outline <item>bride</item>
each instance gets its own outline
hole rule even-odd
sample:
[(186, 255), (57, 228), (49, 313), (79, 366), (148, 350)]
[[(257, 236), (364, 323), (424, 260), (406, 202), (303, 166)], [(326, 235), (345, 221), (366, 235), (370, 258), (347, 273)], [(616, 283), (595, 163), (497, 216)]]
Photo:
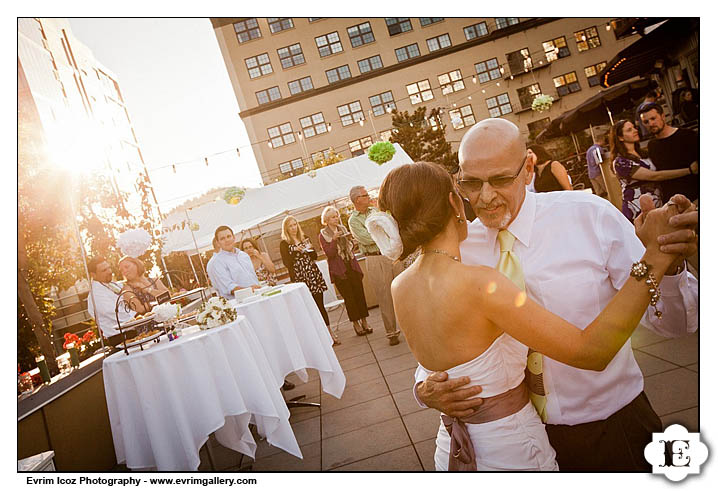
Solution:
[[(555, 360), (583, 369), (602, 370), (629, 338), (650, 303), (649, 285), (642, 281), (628, 281), (601, 313), (585, 330), (581, 330), (535, 303), (508, 278), (493, 268), (461, 264), (459, 243), (468, 237), (462, 201), (448, 172), (433, 164), (420, 162), (399, 167), (389, 173), (382, 184), (379, 197), (379, 208), (388, 212), (369, 216), (367, 227), (376, 234), (375, 223), (392, 240), (401, 244), (401, 260), (420, 247), (421, 253), (415, 262), (393, 281), (392, 292), (398, 322), (417, 361), (428, 371), (448, 371), (451, 377), (469, 375), (473, 383), (482, 386), (483, 403), (476, 414), (465, 421), (456, 421), (442, 414), (435, 459), (438, 470), (495, 469), (497, 461), (507, 463), (504, 468), (531, 470), (558, 470), (554, 450), (550, 445), (542, 422), (529, 400), (524, 378), (527, 346)], [(647, 214), (637, 225), (636, 233), (647, 248), (642, 260), (650, 266), (657, 283), (675, 258), (660, 252), (656, 237), (673, 229), (666, 222), (675, 213), (667, 206)]]

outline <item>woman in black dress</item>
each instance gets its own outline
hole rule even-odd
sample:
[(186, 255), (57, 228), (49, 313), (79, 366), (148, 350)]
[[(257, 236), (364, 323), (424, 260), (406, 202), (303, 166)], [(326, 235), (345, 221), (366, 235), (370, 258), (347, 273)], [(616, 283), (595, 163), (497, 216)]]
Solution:
[(289, 273), (292, 282), (304, 282), (309, 289), (331, 335), (335, 345), (340, 343), (329, 327), (330, 323), (323, 302), (323, 292), (328, 289), (321, 272), (315, 262), (318, 256), (309, 239), (302, 230), (298, 222), (293, 216), (289, 215), (283, 220), (280, 247), (280, 252), (282, 260)]
[(566, 190), (572, 190), (572, 186), (569, 179), (567, 171), (561, 163), (553, 159), (547, 151), (540, 145), (533, 144), (529, 146), (527, 150), (527, 161), (533, 161), (534, 167), (534, 171), (536, 175), (534, 185), (536, 192), (544, 192)]

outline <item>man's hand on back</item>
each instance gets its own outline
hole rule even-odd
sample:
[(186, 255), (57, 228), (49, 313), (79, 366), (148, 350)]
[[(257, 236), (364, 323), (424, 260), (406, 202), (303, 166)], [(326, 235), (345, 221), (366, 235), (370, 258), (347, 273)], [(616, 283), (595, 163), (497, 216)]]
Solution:
[(470, 377), (461, 377), (449, 380), (447, 372), (432, 372), (426, 380), (418, 384), (416, 391), (419, 398), (425, 405), (438, 410), (452, 417), (464, 418), (472, 415), (477, 407), (484, 401), (480, 398), (472, 398), (481, 392), (481, 387), (460, 388), (470, 383)]

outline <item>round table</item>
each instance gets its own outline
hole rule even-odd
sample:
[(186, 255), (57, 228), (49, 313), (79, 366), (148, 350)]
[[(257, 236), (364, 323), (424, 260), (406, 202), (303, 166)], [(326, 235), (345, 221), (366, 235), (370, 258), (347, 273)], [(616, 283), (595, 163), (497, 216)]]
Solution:
[(119, 351), (103, 361), (104, 385), (117, 461), (132, 469), (183, 470), (196, 470), (200, 464), (199, 450), (212, 432), (223, 446), (253, 457), (257, 446), (249, 429), (250, 421), (256, 424), (258, 432), (266, 437), (269, 443), (298, 457), (303, 458), (289, 423), (290, 413), (277, 386), (273, 369), (249, 321), (241, 315), (233, 323), (207, 330), (191, 329), (178, 339), (171, 341), (164, 335), (160, 343), (147, 343), (142, 351), (132, 347), (129, 355)]
[(347, 381), (332, 346), (332, 338), (313, 299), (307, 286), (303, 283), (292, 283), (281, 286), (281, 293), (270, 296), (258, 296), (248, 299), (241, 303), (231, 301), (238, 313), (248, 319), (265, 351), (275, 378), (275, 384), (279, 387), (283, 384), (285, 376), (294, 371), (305, 383), (308, 379), (305, 368), (313, 368), (319, 371), (323, 391), (337, 398), (341, 397)]

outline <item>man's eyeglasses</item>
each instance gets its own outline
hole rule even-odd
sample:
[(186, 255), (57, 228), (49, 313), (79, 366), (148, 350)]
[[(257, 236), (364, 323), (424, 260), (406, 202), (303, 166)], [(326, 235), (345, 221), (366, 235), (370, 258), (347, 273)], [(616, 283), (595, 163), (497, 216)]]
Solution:
[(476, 178), (466, 179), (458, 179), (457, 182), (461, 190), (468, 195), (479, 193), (483, 187), (484, 183), (488, 182), (493, 188), (502, 188), (511, 185), (519, 175), (524, 166), (527, 159), (527, 155), (523, 160), (521, 165), (517, 171), (513, 176), (493, 176), (486, 180)]

